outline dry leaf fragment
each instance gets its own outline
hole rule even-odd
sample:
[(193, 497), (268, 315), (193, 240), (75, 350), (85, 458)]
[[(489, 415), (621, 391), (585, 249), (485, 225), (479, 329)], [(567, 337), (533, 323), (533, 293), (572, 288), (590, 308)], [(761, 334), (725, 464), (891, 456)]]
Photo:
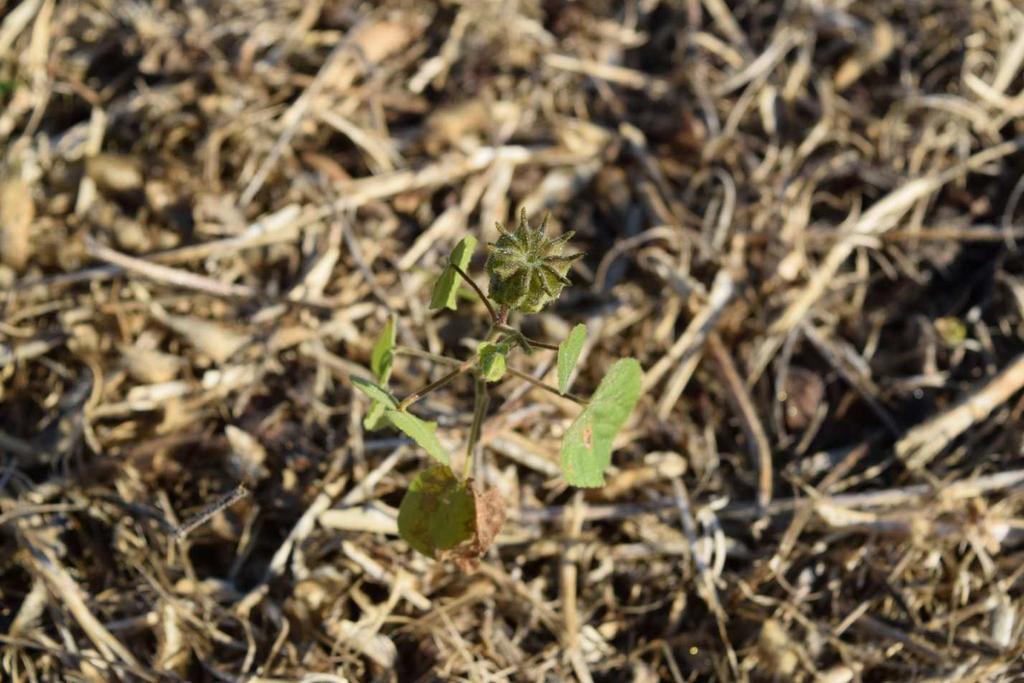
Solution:
[(824, 382), (818, 374), (806, 369), (793, 366), (787, 370), (781, 399), (784, 407), (784, 418), (788, 429), (796, 431), (805, 429), (814, 418), (825, 397), (825, 387)]
[(887, 59), (892, 52), (896, 44), (897, 36), (892, 26), (886, 22), (880, 22), (874, 26), (871, 37), (864, 45), (842, 63), (835, 73), (834, 82), (836, 89), (841, 92), (855, 83), (872, 68)]
[(412, 17), (408, 17), (403, 20), (382, 20), (365, 26), (359, 29), (352, 38), (352, 45), (358, 49), (367, 62), (374, 65), (405, 48), (415, 36), (417, 32), (414, 28), (415, 24)]
[(19, 272), (23, 269), (31, 256), (30, 228), (35, 215), (35, 208), (30, 187), (22, 180), (15, 178), (5, 181), (0, 187), (0, 261)]
[(819, 673), (816, 679), (816, 683), (848, 683), (854, 679), (855, 673), (852, 669), (844, 665), (838, 665), (823, 672)]
[(257, 439), (248, 433), (232, 425), (225, 426), (225, 432), (233, 452), (230, 461), (236, 477), (248, 482), (256, 482), (268, 476), (269, 472), (263, 464), (267, 456), (267, 451)]
[(799, 663), (799, 658), (796, 645), (780, 623), (773, 619), (768, 619), (763, 623), (758, 642), (758, 651), (762, 662), (773, 674), (789, 678), (795, 673)]
[(366, 656), (385, 670), (393, 669), (398, 654), (395, 644), (389, 637), (379, 634), (374, 626), (359, 622), (359, 623), (344, 619), (336, 621), (331, 621), (326, 624), (326, 628), (329, 634), (339, 642)]
[(507, 514), (505, 502), (497, 488), (486, 488), (482, 490), (472, 485), (471, 491), (474, 502), (475, 514), (475, 530), (471, 538), (450, 551), (439, 553), (439, 559), (451, 558), (459, 569), (467, 573), (475, 571), (479, 565), (479, 561), (493, 543), (504, 523)]
[(125, 193), (140, 189), (143, 185), (143, 173), (138, 160), (131, 156), (103, 153), (89, 158), (86, 162), (86, 175), (94, 181), (99, 189), (108, 192)]
[(160, 384), (168, 382), (176, 378), (184, 363), (180, 357), (152, 349), (146, 349), (135, 346), (125, 346), (120, 349), (127, 371), (132, 378), (143, 384)]
[(447, 145), (455, 146), (463, 137), (472, 134), (479, 134), (485, 131), (492, 122), (487, 104), (481, 99), (477, 98), (437, 109), (427, 118), (424, 145), (430, 151), (437, 152)]
[(192, 651), (186, 641), (186, 635), (179, 616), (173, 604), (169, 601), (164, 601), (160, 608), (159, 629), (155, 630), (158, 646), (156, 660), (156, 668), (162, 671), (173, 672), (184, 676), (192, 659)]
[(249, 335), (237, 333), (219, 324), (197, 318), (171, 315), (163, 312), (156, 316), (162, 323), (184, 337), (198, 350), (204, 353), (217, 363), (224, 363), (251, 340)]

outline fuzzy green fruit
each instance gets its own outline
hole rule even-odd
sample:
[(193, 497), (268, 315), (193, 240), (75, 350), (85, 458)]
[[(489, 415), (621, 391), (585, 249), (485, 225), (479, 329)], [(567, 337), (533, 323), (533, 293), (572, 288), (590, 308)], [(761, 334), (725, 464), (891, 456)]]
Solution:
[(580, 253), (562, 254), (563, 249), (574, 233), (571, 231), (553, 240), (545, 234), (546, 218), (536, 230), (531, 229), (523, 209), (517, 228), (510, 233), (501, 223), (496, 224), (501, 235), (495, 243), (488, 245), (489, 255), (485, 266), (490, 278), (490, 298), (495, 302), (510, 309), (526, 313), (538, 312), (546, 305), (558, 297), (565, 285), (569, 284), (567, 274), (573, 262), (582, 257)]

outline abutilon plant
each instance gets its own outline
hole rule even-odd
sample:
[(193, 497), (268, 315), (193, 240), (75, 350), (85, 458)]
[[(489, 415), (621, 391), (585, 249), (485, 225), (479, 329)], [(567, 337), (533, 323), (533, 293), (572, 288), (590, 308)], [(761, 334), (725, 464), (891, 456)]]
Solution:
[[(570, 380), (587, 337), (585, 324), (576, 325), (565, 340), (558, 344), (531, 339), (509, 323), (511, 313), (534, 314), (556, 300), (570, 282), (568, 276), (573, 264), (584, 254), (564, 251), (573, 236), (571, 231), (553, 239), (547, 235), (547, 218), (536, 228), (531, 228), (524, 208), (514, 231), (498, 223), (499, 238), (487, 247), (485, 269), (490, 279), (487, 293), (467, 274), (478, 240), (468, 235), (455, 246), (433, 287), (430, 308), (457, 310), (459, 280), (464, 281), (482, 301), (490, 318), (490, 327), (470, 358), (459, 359), (396, 345), (396, 319), (389, 318), (371, 351), (370, 370), (374, 380), (352, 376), (353, 385), (372, 401), (362, 425), (370, 431), (394, 427), (406, 435), (435, 461), (414, 478), (400, 505), (398, 523), (400, 535), (413, 549), (436, 560), (451, 559), (466, 572), (473, 569), (496, 537), (505, 519), (505, 504), (496, 490), (482, 486), (470, 477), (483, 423), (488, 409), (490, 387), (511, 377), (573, 400), (582, 410), (565, 432), (561, 445), (560, 466), (567, 484), (581, 487), (604, 486), (604, 472), (610, 466), (614, 440), (632, 412), (641, 392), (642, 370), (634, 358), (619, 359), (609, 369), (589, 401), (569, 392)], [(417, 401), (464, 375), (473, 376), (475, 395), (473, 416), (461, 476), (453, 472), (450, 455), (436, 435), (437, 423), (416, 417), (409, 410)], [(421, 358), (450, 369), (447, 373), (398, 400), (387, 387), (396, 355)], [(539, 349), (556, 351), (557, 387), (512, 367), (508, 362), (518, 351), (530, 355)]]

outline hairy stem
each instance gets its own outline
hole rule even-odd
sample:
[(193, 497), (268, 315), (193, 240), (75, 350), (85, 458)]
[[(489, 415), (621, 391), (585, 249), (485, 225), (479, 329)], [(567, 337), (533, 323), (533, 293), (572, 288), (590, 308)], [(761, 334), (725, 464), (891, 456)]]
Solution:
[(504, 324), (498, 324), (495, 328), (502, 332), (519, 334), (532, 346), (557, 351), (559, 347), (558, 345), (533, 339), (524, 335), (515, 328)]
[(397, 410), (404, 411), (413, 403), (430, 393), (450, 383), (463, 374), (469, 371), (473, 365), (476, 359), (471, 359), (460, 364), (457, 368), (438, 379), (411, 393), (399, 403)]
[(498, 323), (499, 319), (498, 314), (495, 310), (487, 297), (477, 283), (464, 271), (454, 262), (448, 263), (462, 279), (473, 288), (476, 293), (487, 309), (493, 323)]
[[(446, 385), (475, 367), (478, 359), (475, 353), (469, 359), (460, 362), (441, 356), (420, 351), (406, 347), (401, 347), (407, 354), (422, 357), (454, 367), (453, 371), (411, 393), (399, 403), (397, 409), (402, 412), (410, 405), (426, 395)], [(488, 341), (498, 329), (492, 323), (483, 340)]]
[(469, 477), (476, 461), (476, 452), (486, 411), (490, 401), (485, 379), (478, 373), (475, 379), (474, 388), (474, 413), (467, 447), (464, 479)]
[(588, 401), (580, 397), (570, 393), (563, 394), (559, 392), (557, 388), (542, 381), (537, 379), (531, 375), (510, 367), (506, 370), (511, 374), (539, 388), (561, 397), (566, 398), (584, 407), (588, 406)]
[(452, 367), (457, 367), (461, 365), (462, 361), (452, 358), (435, 354), (410, 347), (397, 346), (393, 349), (396, 354), (419, 358), (430, 361), (435, 363)]

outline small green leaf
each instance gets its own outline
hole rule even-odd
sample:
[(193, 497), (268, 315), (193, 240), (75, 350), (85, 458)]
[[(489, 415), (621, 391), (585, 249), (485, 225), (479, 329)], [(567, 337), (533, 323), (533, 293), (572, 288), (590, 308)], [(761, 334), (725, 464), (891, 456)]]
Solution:
[(559, 392), (564, 395), (569, 387), (570, 376), (576, 365), (586, 338), (586, 325), (578, 324), (572, 330), (569, 336), (559, 345), (557, 353), (557, 368)]
[(373, 432), (378, 431), (390, 425), (385, 415), (388, 406), (378, 401), (373, 401), (370, 409), (364, 417), (363, 422), (363, 427), (368, 431)]
[(444, 465), (448, 465), (450, 461), (449, 455), (436, 437), (437, 423), (422, 420), (408, 413), (388, 408), (386, 415), (391, 424), (404, 433), (420, 446), (425, 449), (430, 456)]
[(396, 342), (395, 320), (393, 315), (389, 319), (375, 343), (371, 355), (371, 369), (380, 384), (386, 385), (390, 377), (394, 356), (394, 349)]
[[(435, 283), (432, 293), (430, 309), (448, 308), (452, 310), (456, 310), (457, 288), (460, 277), (453, 267), (446, 266)], [(477, 244), (476, 238), (471, 235), (467, 235), (456, 246), (451, 253), (449, 260), (465, 272), (467, 270)]]
[(396, 408), (398, 404), (386, 389), (368, 380), (354, 376), (349, 376), (354, 386), (373, 401), (382, 403), (391, 408)]
[(508, 329), (503, 337), (499, 340), (498, 345), (504, 349), (503, 353), (507, 354), (513, 347), (517, 346), (523, 350), (527, 355), (531, 355), (534, 349), (527, 338), (520, 331), (513, 329)]
[(480, 360), (480, 365), (484, 379), (488, 382), (497, 382), (505, 375), (507, 367), (505, 355), (509, 350), (501, 345), (488, 342), (482, 342), (478, 348), (478, 353)]
[(567, 430), (561, 448), (561, 467), (566, 481), (572, 485), (582, 487), (596, 487), (604, 485), (604, 472), (610, 464), (614, 439), (630, 415), (640, 395), (642, 379), (642, 370), (637, 360), (627, 357), (616, 362), (603, 379), (588, 405)]
[(439, 551), (449, 550), (472, 538), (476, 531), (476, 513), (473, 493), (467, 484), (459, 480), (447, 465), (435, 465), (422, 472), (413, 480), (400, 505), (397, 522), (400, 535), (412, 548), (431, 558), (436, 558)]
[(387, 426), (388, 422), (385, 418), (385, 410), (397, 407), (397, 402), (386, 389), (370, 381), (354, 376), (350, 376), (352, 383), (358, 390), (371, 399), (371, 406), (363, 421), (364, 428), (369, 431), (377, 431)]

